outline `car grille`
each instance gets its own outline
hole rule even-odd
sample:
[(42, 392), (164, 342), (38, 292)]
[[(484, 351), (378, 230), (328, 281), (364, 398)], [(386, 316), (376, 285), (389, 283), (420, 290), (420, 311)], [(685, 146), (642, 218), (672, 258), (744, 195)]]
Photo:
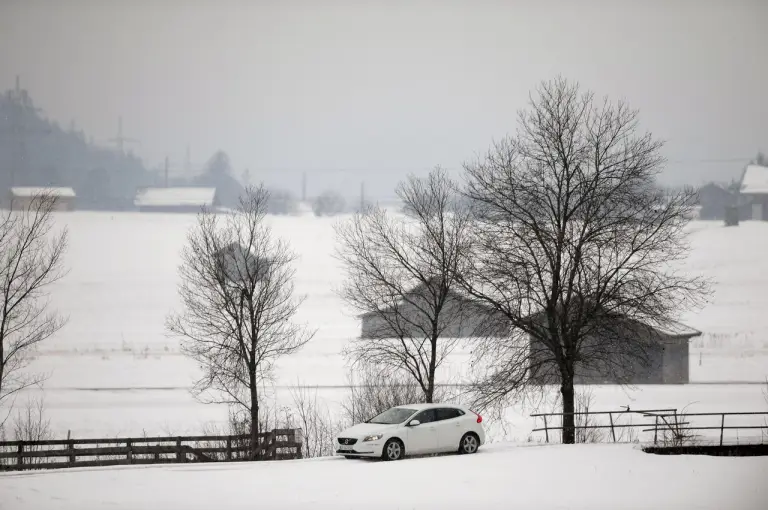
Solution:
[(357, 439), (353, 438), (338, 438), (338, 440), (339, 444), (344, 445), (354, 445), (357, 441)]

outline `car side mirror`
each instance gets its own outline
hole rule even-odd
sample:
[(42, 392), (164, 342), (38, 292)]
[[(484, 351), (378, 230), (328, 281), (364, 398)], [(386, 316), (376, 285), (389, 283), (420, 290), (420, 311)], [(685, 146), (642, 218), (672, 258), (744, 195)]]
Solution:
[(412, 427), (414, 427), (420, 425), (420, 421), (416, 419), (412, 420), (411, 420), (408, 425)]

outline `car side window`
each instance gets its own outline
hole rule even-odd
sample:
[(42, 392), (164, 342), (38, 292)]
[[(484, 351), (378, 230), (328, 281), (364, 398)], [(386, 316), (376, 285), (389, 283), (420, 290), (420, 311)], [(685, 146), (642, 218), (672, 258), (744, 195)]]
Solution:
[(451, 408), (441, 408), (437, 410), (437, 420), (439, 421), (452, 419), (457, 418), (464, 414), (459, 409)]
[(421, 424), (437, 421), (436, 410), (434, 409), (429, 409), (423, 411), (415, 416), (413, 419), (418, 420)]

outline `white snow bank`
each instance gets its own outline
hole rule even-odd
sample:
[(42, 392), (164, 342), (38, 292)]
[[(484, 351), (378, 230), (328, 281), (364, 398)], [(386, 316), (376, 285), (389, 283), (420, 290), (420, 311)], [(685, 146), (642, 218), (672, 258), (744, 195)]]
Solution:
[(768, 488), (763, 477), (768, 470), (768, 457), (661, 456), (646, 454), (631, 445), (524, 446), (507, 443), (487, 446), (474, 456), (448, 456), (407, 460), (391, 463), (333, 458), (248, 464), (207, 464), (141, 467), (137, 466), (50, 472), (0, 474), (0, 506), (20, 510), (82, 510), (107, 508), (137, 510), (290, 508), (377, 509), (529, 508), (610, 509), (686, 508), (748, 510), (768, 507)]

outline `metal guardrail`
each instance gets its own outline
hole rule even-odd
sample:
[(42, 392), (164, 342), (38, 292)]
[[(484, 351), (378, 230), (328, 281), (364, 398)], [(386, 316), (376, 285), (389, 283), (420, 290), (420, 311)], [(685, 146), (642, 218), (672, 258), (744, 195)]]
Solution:
[[(561, 421), (564, 415), (582, 416), (587, 417), (584, 422), (589, 423), (588, 416), (608, 415), (609, 420), (608, 424), (575, 424), (574, 429), (610, 429), (612, 441), (616, 443), (616, 429), (629, 428), (639, 428), (643, 432), (654, 432), (653, 444), (658, 444), (660, 431), (663, 434), (669, 434), (678, 442), (697, 439), (692, 435), (692, 431), (715, 430), (720, 430), (719, 441), (721, 447), (724, 443), (724, 430), (761, 430), (761, 442), (768, 442), (768, 412), (759, 411), (739, 412), (694, 413), (680, 412), (676, 409), (667, 409), (633, 410), (627, 409), (618, 411), (609, 411), (561, 413), (536, 413), (529, 415), (535, 418), (542, 417), (544, 422), (544, 427), (534, 428), (532, 432), (544, 431), (546, 443), (549, 443), (549, 431), (563, 430), (564, 426), (553, 426), (548, 421), (548, 417), (560, 417)], [(764, 425), (749, 425), (743, 424), (726, 426), (726, 416), (759, 416), (767, 416)], [(615, 422), (614, 417), (623, 416), (628, 414), (654, 419), (653, 423), (634, 423), (624, 424)], [(696, 426), (689, 420), (693, 417), (720, 417), (720, 424), (716, 426)]]

